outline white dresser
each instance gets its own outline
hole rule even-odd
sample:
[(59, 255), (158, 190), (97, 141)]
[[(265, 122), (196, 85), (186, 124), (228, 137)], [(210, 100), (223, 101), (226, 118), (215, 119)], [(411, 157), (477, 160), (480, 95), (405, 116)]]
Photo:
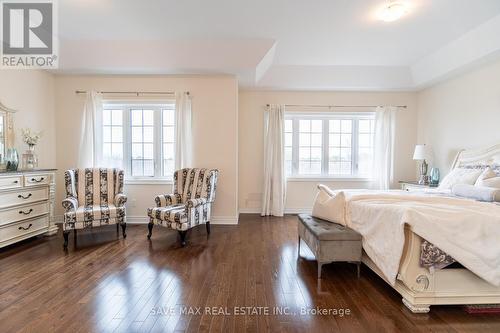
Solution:
[(33, 236), (44, 234), (53, 234), (57, 232), (57, 227), (54, 222), (55, 184), (55, 169), (35, 169), (37, 170), (10, 172), (0, 172), (0, 248)]

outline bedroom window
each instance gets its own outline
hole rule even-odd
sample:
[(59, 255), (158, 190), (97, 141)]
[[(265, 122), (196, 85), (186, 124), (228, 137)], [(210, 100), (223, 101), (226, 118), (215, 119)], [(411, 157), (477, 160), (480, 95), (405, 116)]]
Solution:
[(311, 114), (287, 113), (285, 119), (284, 161), (287, 177), (315, 177), (334, 178), (338, 177), (353, 178), (366, 178), (371, 176), (373, 156), (374, 126), (374, 113), (370, 112), (359, 113)]
[(115, 103), (103, 103), (101, 132), (102, 144), (98, 153), (102, 165), (113, 167), (120, 167), (125, 170), (126, 178), (130, 181), (139, 181), (163, 179), (167, 180), (172, 179), (174, 170), (175, 107), (175, 103), (147, 103), (143, 104)]

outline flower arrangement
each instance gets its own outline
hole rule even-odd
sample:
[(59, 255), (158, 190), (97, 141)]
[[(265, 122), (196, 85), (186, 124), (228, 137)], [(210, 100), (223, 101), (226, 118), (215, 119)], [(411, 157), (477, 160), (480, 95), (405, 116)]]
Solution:
[(41, 137), (41, 132), (36, 133), (30, 129), (28, 128), (23, 128), (25, 129), (21, 129), (23, 141), (29, 146), (35, 146), (38, 142)]

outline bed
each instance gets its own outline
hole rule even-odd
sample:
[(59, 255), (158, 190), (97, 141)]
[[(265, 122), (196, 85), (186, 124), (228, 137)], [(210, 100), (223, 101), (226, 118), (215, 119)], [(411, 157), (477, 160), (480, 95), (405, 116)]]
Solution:
[[(392, 280), (387, 278), (387, 273), (372, 260), (373, 256), (368, 255), (365, 247), (362, 262), (392, 286), (401, 295), (404, 305), (414, 313), (429, 313), (431, 305), (472, 304), (500, 304), (500, 286), (496, 286), (475, 274), (462, 266), (442, 269), (430, 269), (421, 265), (420, 260), (422, 245), (426, 241), (415, 232), (412, 226), (406, 224), (401, 228), (404, 228), (404, 243), (397, 273)], [(458, 152), (451, 169), (482, 165), (498, 164), (500, 160), (500, 144), (483, 149), (475, 150), (465, 150)], [(490, 205), (496, 217), (498, 204), (494, 203), (484, 203), (484, 205)], [(421, 227), (418, 233), (422, 234)], [(496, 238), (500, 240), (500, 235)]]

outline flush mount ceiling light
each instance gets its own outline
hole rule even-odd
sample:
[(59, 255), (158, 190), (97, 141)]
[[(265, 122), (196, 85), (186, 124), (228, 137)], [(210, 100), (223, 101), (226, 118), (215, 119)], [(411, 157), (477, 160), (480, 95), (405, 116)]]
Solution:
[(395, 21), (399, 19), (407, 13), (407, 5), (404, 3), (400, 1), (388, 1), (388, 3), (379, 11), (378, 16), (380, 20), (387, 22), (391, 22)]

